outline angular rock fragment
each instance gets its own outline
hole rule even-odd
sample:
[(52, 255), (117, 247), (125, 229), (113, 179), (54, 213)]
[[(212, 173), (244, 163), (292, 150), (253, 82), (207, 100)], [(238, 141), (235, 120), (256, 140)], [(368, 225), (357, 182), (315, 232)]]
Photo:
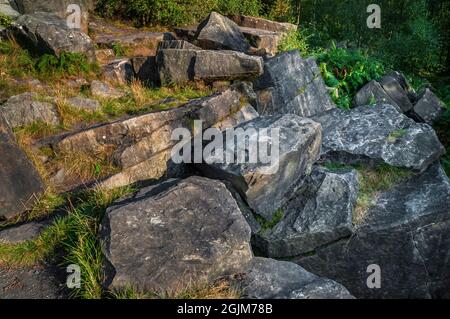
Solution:
[(229, 50), (247, 53), (250, 49), (250, 46), (242, 33), (238, 25), (229, 19), (215, 12), (212, 12), (205, 21), (202, 22), (198, 27), (195, 37), (195, 43), (200, 47), (204, 49), (215, 50)]
[(237, 285), (243, 292), (243, 297), (250, 299), (354, 299), (347, 289), (338, 283), (328, 279), (319, 277), (307, 271), (294, 263), (257, 257), (252, 260), (242, 278), (237, 281)]
[(0, 112), (10, 125), (12, 127), (26, 126), (36, 122), (40, 122), (52, 125), (58, 125), (60, 121), (58, 113), (54, 104), (39, 101), (38, 96), (36, 93), (27, 92), (19, 95), (14, 96), (8, 99), (6, 103), (0, 106)]
[(362, 162), (385, 163), (393, 166), (407, 168), (422, 172), (432, 163), (439, 159), (445, 151), (434, 130), (428, 125), (415, 122), (397, 111), (392, 105), (376, 105), (374, 106), (362, 106), (348, 111), (337, 109), (329, 111), (321, 115), (312, 118), (323, 125), (323, 134), (322, 157), (328, 161), (353, 164)]
[(131, 82), (134, 77), (133, 67), (130, 59), (125, 58), (123, 59), (117, 59), (106, 65), (102, 69), (102, 76), (105, 80), (114, 82), (122, 84), (126, 84)]
[(44, 191), (44, 185), (38, 173), (23, 151), (20, 149), (15, 140), (12, 132), (8, 125), (0, 114), (0, 182), (0, 217), (11, 218), (23, 212), (31, 207)]
[(158, 49), (156, 50), (171, 49), (183, 49), (198, 50), (202, 50), (202, 49), (187, 41), (183, 40), (165, 40), (167, 41), (163, 41), (158, 44)]
[(385, 91), (396, 103), (399, 106), (403, 113), (410, 111), (413, 107), (404, 86), (407, 84), (404, 82), (399, 82), (399, 76), (385, 75), (387, 76), (382, 77), (379, 82), (381, 86)]
[[(450, 181), (439, 164), (434, 164), (424, 173), (379, 195), (352, 237), (318, 249), (315, 255), (297, 258), (296, 262), (313, 273), (330, 278), (344, 284), (356, 298), (437, 298), (448, 296), (450, 291), (449, 255), (450, 247)], [(367, 284), (369, 265), (379, 266), (381, 271), (381, 287), (377, 289), (370, 289)]]
[(266, 60), (264, 66), (264, 74), (254, 82), (255, 91), (257, 92), (259, 105), (258, 112), (263, 115), (272, 114), (296, 114), (300, 116), (308, 117), (322, 113), (335, 107), (329, 95), (324, 83), (317, 65), (313, 59), (302, 60), (298, 51), (292, 51), (279, 54), (272, 58)]
[(160, 84), (160, 78), (156, 61), (156, 56), (150, 56), (146, 57), (137, 57), (131, 58), (131, 62), (133, 69), (134, 77), (146, 85), (155, 86)]
[(297, 31), (297, 26), (293, 24), (274, 21), (258, 17), (247, 16), (243, 15), (234, 15), (228, 17), (238, 25), (242, 27), (257, 29), (274, 32), (279, 32), (286, 33), (290, 31)]
[(185, 180), (176, 180), (142, 190), (134, 197), (109, 208), (102, 222), (101, 237), (105, 244), (104, 251), (108, 265), (106, 286), (110, 288), (123, 288), (132, 287), (148, 291), (176, 293), (195, 283), (199, 285), (213, 281), (219, 277), (241, 272), (252, 258), (250, 243), (250, 229), (240, 211), (236, 202), (226, 188), (221, 182), (198, 177), (192, 177)]
[[(242, 195), (251, 208), (257, 213), (270, 221), (276, 212), (287, 200), (285, 195), (301, 177), (310, 173), (313, 163), (319, 158), (321, 139), (321, 128), (319, 124), (309, 119), (301, 118), (293, 114), (282, 116), (268, 116), (260, 117), (237, 126), (234, 130), (225, 130), (223, 134), (225, 141), (225, 145), (218, 145), (213, 154), (205, 154), (204, 161), (199, 167), (208, 177), (223, 179), (230, 181)], [(236, 135), (238, 143), (234, 143), (226, 138), (227, 132)], [(271, 155), (264, 160), (261, 156), (262, 152), (266, 152)]]
[(386, 104), (394, 106), (399, 112), (403, 113), (403, 112), (399, 105), (391, 98), (377, 81), (372, 80), (359, 90), (355, 96), (353, 103), (356, 106), (361, 106), (379, 104)]
[(333, 172), (323, 168), (315, 168), (310, 176), (305, 179), (304, 183), (287, 204), (282, 208), (283, 218), (272, 228), (260, 231), (256, 236), (255, 243), (267, 256), (275, 258), (296, 256), (313, 251), (317, 248), (336, 241), (336, 240), (350, 236), (353, 231), (352, 216), (359, 189), (357, 172), (353, 170), (346, 170), (338, 172)]
[(413, 117), (418, 119), (418, 120), (431, 125), (439, 119), (442, 114), (444, 109), (444, 105), (434, 93), (427, 88), (420, 97), (414, 106), (413, 111)]
[(20, 15), (21, 14), (10, 5), (9, 0), (0, 0), (0, 14), (2, 14), (13, 19), (15, 19), (19, 17)]
[(101, 98), (110, 99), (115, 98), (119, 98), (124, 97), (125, 93), (103, 82), (97, 80), (93, 80), (95, 81), (92, 81), (90, 87), (91, 93), (94, 97)]
[(98, 111), (102, 108), (99, 102), (95, 100), (90, 99), (81, 97), (74, 97), (67, 100), (66, 101), (67, 105), (73, 108), (78, 109), (90, 111)]

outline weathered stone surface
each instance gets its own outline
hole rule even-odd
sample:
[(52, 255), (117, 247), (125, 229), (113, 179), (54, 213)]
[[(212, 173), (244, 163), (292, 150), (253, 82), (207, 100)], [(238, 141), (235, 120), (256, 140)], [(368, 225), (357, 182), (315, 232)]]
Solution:
[(101, 98), (118, 98), (122, 97), (126, 94), (125, 93), (117, 89), (116, 89), (105, 83), (97, 80), (93, 80), (95, 81), (92, 81), (90, 87), (91, 93), (94, 97)]
[(8, 125), (0, 114), (0, 182), (0, 217), (11, 218), (21, 213), (30, 208), (43, 192), (44, 188), (43, 183), (38, 173), (24, 153), (19, 147), (15, 141), (14, 136)]
[(239, 110), (239, 111), (232, 114), (224, 120), (214, 125), (213, 127), (215, 127), (222, 131), (223, 130), (234, 127), (240, 124), (257, 118), (259, 115), (255, 109), (250, 105), (249, 104), (244, 106)]
[(242, 33), (238, 25), (229, 19), (215, 12), (212, 12), (205, 21), (202, 22), (198, 27), (195, 37), (195, 43), (200, 47), (204, 49), (215, 50), (230, 50), (247, 53), (250, 49), (250, 46)]
[(95, 61), (95, 50), (93, 42), (85, 33), (78, 31), (69, 29), (65, 20), (52, 13), (40, 12), (32, 14), (27, 14), (19, 17), (16, 22), (12, 31), (13, 35), (25, 46), (34, 51), (41, 53), (47, 53), (59, 56), (62, 52), (79, 53), (85, 54), (90, 61)]
[(170, 181), (141, 191), (133, 198), (109, 208), (102, 223), (101, 237), (105, 244), (104, 252), (108, 263), (106, 287), (120, 288), (134, 287), (150, 291), (173, 292), (181, 290), (193, 282), (199, 284), (210, 281), (222, 276), (240, 272), (252, 258), (250, 243), (250, 229), (240, 211), (236, 202), (226, 188), (221, 182), (198, 177), (192, 177), (185, 180)]
[(88, 28), (89, 10), (94, 9), (94, 1), (90, 0), (63, 0), (53, 1), (45, 0), (47, 1), (25, 0), (14, 0), (14, 2), (21, 13), (28, 14), (32, 14), (38, 12), (48, 12), (53, 13), (57, 15), (65, 20), (70, 13), (74, 12), (68, 10), (68, 5), (74, 4), (79, 6), (81, 10), (81, 30), (86, 33), (88, 32)]
[(261, 75), (263, 71), (262, 66), (263, 63), (262, 58), (246, 55), (242, 53), (229, 51), (195, 50), (166, 49), (158, 51), (157, 61), (161, 82), (164, 84), (177, 83), (181, 83), (194, 80), (213, 81), (222, 80), (233, 80), (238, 79), (253, 78)]
[(134, 77), (146, 85), (160, 85), (160, 78), (156, 61), (156, 56), (146, 56), (144, 57), (137, 57), (131, 58), (131, 62), (133, 69)]
[(95, 100), (90, 99), (81, 97), (74, 97), (67, 100), (66, 101), (66, 102), (70, 107), (83, 110), (94, 111), (98, 111), (102, 108), (99, 102)]
[(297, 30), (297, 26), (293, 24), (287, 23), (278, 22), (257, 17), (246, 16), (242, 15), (229, 16), (229, 18), (237, 24), (242, 27), (252, 28), (274, 32), (281, 32), (286, 33), (290, 31), (294, 31)]
[(258, 112), (263, 115), (270, 114), (294, 114), (307, 117), (322, 113), (335, 107), (329, 95), (324, 83), (317, 65), (313, 59), (302, 60), (298, 51), (292, 51), (279, 54), (265, 61), (263, 76), (255, 81), (255, 90), (258, 94), (259, 106)]
[(114, 161), (123, 171), (102, 181), (102, 186), (109, 188), (128, 185), (135, 182), (150, 179), (158, 179), (167, 174), (168, 169), (172, 168), (171, 157), (171, 151), (178, 141), (171, 141), (172, 131), (176, 128), (185, 128), (192, 132), (193, 128), (192, 120), (202, 120), (204, 129), (222, 122), (226, 122), (228, 117), (232, 116), (249, 105), (241, 103), (242, 96), (237, 90), (229, 90), (212, 96), (194, 100), (183, 106), (163, 111), (149, 113), (98, 126), (69, 135), (55, 145), (56, 149), (63, 152), (81, 151), (90, 154), (108, 154), (110, 159)]
[(25, 126), (37, 122), (42, 122), (53, 125), (59, 125), (59, 117), (55, 105), (45, 102), (38, 101), (38, 95), (35, 93), (24, 93), (19, 95), (9, 98), (6, 103), (0, 106), (0, 114), (2, 114), (11, 127)]
[(14, 19), (18, 18), (20, 15), (20, 13), (13, 8), (10, 4), (8, 0), (0, 0), (0, 14), (2, 14)]
[(444, 105), (434, 93), (427, 88), (420, 97), (416, 104), (415, 104), (413, 109), (414, 117), (421, 121), (431, 125), (439, 119), (442, 114), (444, 109)]
[(387, 75), (382, 77), (379, 82), (381, 86), (385, 91), (396, 103), (401, 109), (403, 113), (410, 111), (413, 107), (413, 106), (403, 85), (406, 85), (405, 81), (401, 83), (399, 81), (400, 78), (397, 76)]
[(164, 40), (166, 41), (161, 41), (158, 45), (158, 52), (159, 50), (168, 49), (183, 49), (198, 50), (202, 50), (202, 49), (187, 41), (183, 40)]
[[(351, 238), (318, 249), (314, 256), (297, 258), (297, 262), (313, 273), (330, 278), (344, 284), (356, 298), (424, 298), (448, 296), (450, 284), (449, 262), (450, 240), (450, 182), (439, 164), (434, 164), (427, 171), (392, 189), (379, 195), (373, 207), (369, 209), (364, 220)], [(381, 289), (369, 289), (366, 284), (368, 276), (367, 267), (373, 263), (381, 267)]]
[(399, 105), (390, 97), (377, 81), (372, 80), (360, 89), (355, 96), (353, 103), (356, 106), (362, 106), (376, 104), (386, 104), (394, 106), (399, 112), (403, 112)]
[(95, 52), (96, 59), (97, 61), (100, 65), (104, 65), (108, 64), (113, 61), (116, 57), (115, 53), (113, 49), (96, 49)]
[(376, 105), (374, 106), (362, 106), (348, 111), (337, 109), (329, 111), (321, 115), (312, 118), (323, 125), (323, 136), (322, 157), (333, 162), (352, 163), (366, 162), (385, 163), (393, 166), (407, 168), (422, 172), (432, 163), (439, 159), (444, 152), (444, 148), (437, 137), (435, 132), (429, 125), (417, 123), (397, 111), (392, 105)]
[(102, 69), (102, 77), (107, 81), (111, 81), (116, 83), (125, 84), (129, 83), (133, 80), (134, 76), (133, 67), (131, 61), (127, 57), (122, 59), (117, 59), (106, 65)]
[[(311, 172), (312, 164), (319, 158), (321, 139), (321, 128), (319, 124), (311, 120), (292, 115), (259, 117), (251, 121), (242, 124), (236, 127), (241, 130), (235, 132), (239, 143), (228, 143), (215, 149), (215, 155), (205, 156), (204, 163), (198, 166), (207, 176), (230, 181), (244, 197), (249, 206), (266, 219), (271, 220), (277, 209), (281, 207), (287, 200), (285, 196), (299, 178)], [(264, 163), (259, 156), (250, 160), (235, 160), (242, 156), (238, 154), (248, 154), (249, 158), (258, 155), (254, 148), (257, 144), (266, 151), (269, 147), (273, 153), (269, 163)], [(226, 154), (232, 154), (233, 162), (226, 162)], [(279, 129), (279, 142), (277, 146), (276, 134), (274, 129)], [(262, 133), (258, 135), (263, 128), (267, 130), (266, 136)], [(275, 148), (279, 148), (279, 155), (276, 156)], [(224, 130), (225, 137), (228, 130)]]
[(245, 298), (254, 299), (355, 299), (345, 287), (331, 280), (325, 278), (321, 278), (308, 272), (301, 267), (293, 263), (257, 257), (252, 260), (242, 278), (236, 282), (238, 287), (243, 290), (243, 294)]
[(65, 288), (65, 274), (61, 274), (56, 270), (54, 266), (42, 265), (31, 267), (26, 267), (9, 269), (3, 266), (0, 266), (0, 299), (69, 299), (69, 293)]
[(278, 51), (278, 47), (285, 33), (275, 32), (245, 27), (241, 27), (240, 30), (250, 43), (252, 47), (253, 47), (260, 51), (262, 55), (267, 55), (274, 56)]
[(319, 247), (351, 235), (353, 230), (352, 217), (353, 209), (356, 203), (359, 188), (357, 171), (349, 170), (338, 172), (333, 172), (323, 168), (315, 168), (311, 175), (307, 177), (303, 184), (286, 205), (282, 208), (283, 218), (273, 228), (261, 231), (255, 236), (256, 245), (267, 255), (274, 258), (295, 256), (310, 252)]
[(0, 243), (13, 244), (17, 244), (37, 239), (47, 227), (51, 224), (51, 219), (47, 220), (41, 221), (36, 221), (30, 222), (16, 226), (14, 226), (0, 230)]

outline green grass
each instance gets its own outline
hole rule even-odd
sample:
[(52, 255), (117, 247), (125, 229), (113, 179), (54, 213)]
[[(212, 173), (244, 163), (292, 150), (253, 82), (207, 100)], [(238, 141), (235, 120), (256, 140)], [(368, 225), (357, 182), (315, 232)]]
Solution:
[(335, 163), (327, 163), (323, 165), (331, 171), (340, 171), (346, 169), (356, 169), (358, 172), (360, 189), (358, 194), (357, 203), (354, 212), (354, 223), (359, 224), (364, 220), (364, 216), (367, 211), (373, 204), (377, 196), (382, 192), (388, 191), (397, 185), (409, 179), (414, 174), (409, 170), (395, 167), (385, 164), (380, 164), (375, 167), (371, 167), (364, 165), (347, 165)]
[(11, 26), (13, 22), (13, 20), (8, 16), (2, 13), (0, 13), (0, 26), (7, 28)]
[(285, 214), (284, 210), (281, 208), (274, 213), (272, 220), (267, 220), (261, 216), (259, 215), (255, 215), (256, 219), (260, 225), (261, 226), (260, 233), (263, 233), (273, 228), (283, 219)]

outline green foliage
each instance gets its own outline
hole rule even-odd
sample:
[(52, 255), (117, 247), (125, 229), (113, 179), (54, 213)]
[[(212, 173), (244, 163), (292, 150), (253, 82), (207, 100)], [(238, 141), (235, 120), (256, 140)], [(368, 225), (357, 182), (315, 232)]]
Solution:
[(271, 229), (277, 225), (283, 218), (285, 214), (284, 210), (280, 208), (274, 214), (272, 219), (271, 220), (267, 220), (262, 217), (256, 214), (256, 218), (259, 223), (261, 227), (261, 232), (264, 232)]
[(62, 75), (61, 74), (72, 76), (75, 75), (90, 73), (88, 72), (95, 67), (88, 62), (86, 56), (80, 53), (70, 53), (62, 52), (59, 58), (52, 55), (46, 54), (38, 58), (36, 62), (36, 69), (39, 74), (46, 76)]
[(353, 98), (356, 93), (363, 85), (372, 80), (380, 78), (385, 72), (384, 66), (378, 61), (369, 57), (360, 50), (350, 50), (334, 47), (329, 50), (320, 53), (317, 58), (322, 74), (327, 86), (333, 88), (332, 97), (338, 106), (344, 109), (349, 109)]
[(193, 23), (205, 18), (211, 11), (217, 11), (223, 14), (239, 14), (258, 15), (261, 9), (261, 5), (259, 0), (126, 0), (100, 0), (97, 5), (97, 11), (101, 14), (108, 17), (112, 17), (116, 16), (134, 21), (137, 25), (155, 25), (159, 24), (166, 25), (184, 25)]
[(278, 47), (278, 51), (282, 52), (283, 51), (299, 50), (302, 57), (307, 57), (311, 55), (309, 48), (308, 38), (303, 31), (291, 31), (284, 36)]
[(11, 26), (13, 21), (10, 17), (0, 12), (0, 26), (5, 27), (7, 28)]

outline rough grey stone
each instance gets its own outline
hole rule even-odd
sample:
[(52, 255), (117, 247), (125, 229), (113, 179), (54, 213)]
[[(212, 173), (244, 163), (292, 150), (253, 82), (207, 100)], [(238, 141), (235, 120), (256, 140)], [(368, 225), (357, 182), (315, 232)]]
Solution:
[(23, 45), (32, 50), (39, 53), (47, 53), (59, 56), (62, 52), (77, 53), (85, 54), (89, 61), (95, 61), (95, 48), (93, 42), (85, 33), (75, 30), (71, 30), (67, 25), (66, 20), (52, 13), (38, 12), (37, 13), (22, 15), (16, 21), (12, 29), (12, 33)]
[[(319, 158), (321, 139), (321, 128), (319, 124), (309, 119), (291, 115), (268, 116), (260, 117), (237, 126), (234, 132), (240, 143), (227, 143), (216, 148), (214, 155), (205, 154), (204, 163), (198, 166), (207, 176), (228, 180), (239, 190), (251, 208), (266, 219), (271, 220), (274, 214), (286, 201), (285, 195), (298, 179), (311, 172), (312, 164)], [(247, 157), (258, 155), (254, 150), (255, 144), (259, 144), (259, 149), (264, 148), (269, 149), (273, 152), (270, 163), (263, 163), (259, 157), (254, 161), (238, 159), (243, 154), (247, 154)], [(279, 144), (277, 144), (275, 129), (279, 129)], [(232, 153), (232, 162), (225, 160), (226, 156)], [(262, 129), (267, 129), (267, 136), (260, 135)], [(279, 155), (275, 156), (274, 148), (279, 148)], [(231, 130), (226, 130), (223, 134), (225, 136)]]
[(434, 130), (429, 125), (417, 123), (397, 111), (392, 105), (376, 105), (374, 106), (362, 106), (348, 111), (337, 109), (329, 111), (321, 115), (312, 118), (323, 125), (323, 134), (322, 157), (327, 160), (334, 162), (349, 163), (371, 162), (378, 163), (386, 163), (393, 166), (407, 168), (422, 172), (432, 163), (439, 159), (445, 151)]
[(44, 185), (38, 173), (22, 150), (20, 149), (15, 140), (12, 132), (8, 125), (0, 114), (0, 182), (0, 217), (12, 218), (30, 208), (44, 191)]
[(160, 42), (158, 45), (158, 52), (159, 50), (168, 49), (183, 49), (198, 50), (202, 50), (202, 49), (187, 41), (183, 40), (167, 40)]
[(75, 97), (68, 99), (66, 102), (69, 106), (73, 108), (91, 111), (97, 111), (101, 109), (101, 106), (99, 102), (95, 100), (90, 99), (81, 97)]
[(131, 61), (127, 57), (122, 59), (117, 59), (106, 65), (102, 69), (102, 75), (105, 80), (114, 82), (122, 84), (126, 84), (131, 82), (134, 77), (133, 67)]
[(250, 46), (242, 33), (238, 25), (229, 19), (215, 12), (212, 12), (205, 21), (202, 22), (198, 27), (195, 37), (195, 42), (200, 48), (214, 50), (216, 49), (221, 50), (230, 50), (247, 53), (250, 49)]
[(35, 93), (30, 93), (28, 92), (18, 95), (9, 98), (6, 103), (0, 106), (0, 112), (11, 126), (14, 127), (29, 125), (35, 122), (41, 122), (53, 125), (58, 125), (60, 121), (55, 105), (45, 102), (38, 101), (38, 95)]
[[(356, 298), (436, 298), (448, 296), (450, 284), (449, 262), (450, 242), (450, 182), (439, 164), (434, 164), (427, 171), (388, 191), (379, 194), (374, 204), (367, 212), (365, 218), (351, 238), (317, 249), (314, 256), (297, 258), (297, 262), (309, 271), (335, 280), (345, 285)], [(373, 263), (381, 267), (381, 289), (369, 289), (366, 283), (368, 276), (367, 267)]]
[(270, 114), (296, 114), (300, 116), (309, 117), (326, 111), (336, 107), (331, 100), (316, 63), (313, 59), (302, 59), (298, 51), (292, 51), (279, 54), (272, 58), (266, 60), (264, 66), (264, 75), (255, 81), (255, 90), (258, 94), (259, 104), (258, 112), (263, 115)]
[(221, 276), (225, 276), (240, 272), (252, 258), (250, 243), (250, 229), (240, 211), (236, 202), (223, 184), (219, 182), (199, 177), (192, 177), (185, 180), (176, 181), (157, 193), (154, 187), (146, 194), (141, 191), (136, 199), (127, 199), (124, 204), (117, 204), (108, 210), (102, 224), (101, 236), (105, 244), (104, 252), (109, 265), (106, 286), (117, 288), (133, 287), (160, 292), (177, 292), (193, 282), (199, 284), (214, 280)]
[(355, 299), (345, 287), (331, 280), (325, 278), (321, 278), (308, 272), (301, 267), (293, 263), (257, 257), (252, 260), (242, 278), (237, 281), (237, 285), (243, 290), (244, 297), (250, 299)]
[(124, 97), (125, 93), (117, 89), (116, 89), (105, 83), (97, 80), (93, 80), (90, 85), (91, 93), (94, 97), (101, 98), (111, 99), (112, 98), (119, 98)]
[(403, 112), (399, 105), (390, 97), (377, 81), (372, 80), (360, 89), (355, 96), (353, 103), (356, 106), (363, 106), (373, 104), (386, 104), (394, 106), (399, 112)]
[(156, 56), (150, 56), (146, 57), (137, 57), (131, 58), (131, 62), (133, 69), (134, 77), (146, 85), (155, 86), (160, 84), (160, 78), (156, 61)]
[(276, 32), (286, 33), (290, 31), (296, 31), (297, 27), (295, 24), (279, 22), (266, 19), (258, 17), (247, 16), (243, 15), (234, 15), (228, 17), (238, 25), (242, 27), (258, 29), (267, 31)]
[(421, 121), (431, 125), (439, 119), (442, 114), (444, 109), (444, 105), (434, 93), (428, 89), (426, 89), (417, 102), (414, 106), (413, 111), (415, 117)]
[(30, 222), (16, 226), (14, 226), (3, 229), (0, 230), (0, 243), (13, 244), (17, 244), (37, 239), (48, 226), (51, 225), (51, 219), (47, 220), (41, 221), (36, 221)]
[(271, 228), (256, 234), (256, 244), (267, 256), (277, 258), (295, 256), (310, 252), (319, 247), (351, 235), (353, 231), (352, 216), (358, 193), (359, 188), (357, 171), (352, 170), (333, 172), (323, 168), (316, 167), (290, 201), (283, 208), (283, 217), (278, 224)]
[(407, 84), (404, 82), (400, 83), (398, 79), (402, 79), (398, 76), (387, 75), (382, 77), (379, 82), (381, 86), (385, 91), (396, 103), (399, 106), (403, 113), (410, 111), (413, 107), (413, 106), (404, 87)]
[(2, 14), (14, 19), (18, 18), (20, 15), (20, 13), (13, 8), (10, 4), (8, 0), (0, 0), (0, 14)]

